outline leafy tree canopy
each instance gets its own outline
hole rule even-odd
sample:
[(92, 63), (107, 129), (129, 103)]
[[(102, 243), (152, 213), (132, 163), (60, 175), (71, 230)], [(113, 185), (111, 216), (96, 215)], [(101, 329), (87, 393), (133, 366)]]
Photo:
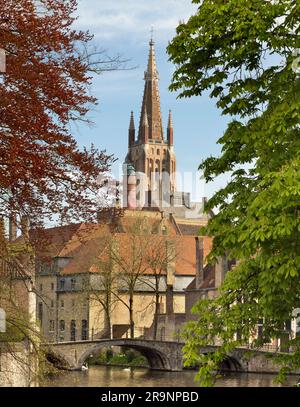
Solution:
[(106, 58), (101, 51), (89, 51), (93, 36), (88, 32), (79, 31), (73, 28), (77, 4), (77, 0), (0, 0), (0, 50), (6, 54), (6, 66), (0, 77), (0, 217), (6, 218), (10, 215), (22, 216), (26, 215), (32, 223), (47, 219), (54, 214), (63, 221), (95, 219), (99, 210), (97, 177), (110, 168), (114, 158), (94, 148), (80, 150), (72, 134), (70, 127), (71, 122), (88, 121), (87, 114), (96, 101), (89, 90), (93, 73), (108, 70), (117, 69), (123, 61), (117, 58)]
[[(170, 90), (180, 91), (180, 97), (200, 96), (207, 90), (224, 115), (232, 117), (226, 130), (218, 142), (223, 146), (220, 157), (209, 157), (200, 164), (207, 182), (221, 174), (230, 173), (230, 181), (209, 200), (206, 210), (218, 207), (219, 211), (204, 231), (215, 238), (210, 261), (222, 254), (239, 260), (238, 264), (232, 271), (228, 272), (218, 298), (211, 301), (200, 301), (194, 308), (199, 321), (189, 323), (185, 333), (187, 340), (185, 351), (187, 364), (200, 363), (199, 379), (205, 384), (212, 384), (212, 376), (221, 360), (235, 347), (249, 342), (256, 334), (256, 325), (262, 318), (264, 322), (262, 335), (252, 343), (254, 347), (270, 342), (271, 338), (280, 337), (286, 322), (300, 310), (300, 144), (299, 111), (300, 103), (299, 58), (298, 53), (300, 46), (299, 28), (300, 4), (298, 0), (227, 0), (193, 0), (199, 5), (198, 10), (186, 23), (181, 23), (177, 28), (177, 34), (168, 47), (169, 58), (176, 66)], [(295, 353), (279, 357), (283, 367), (281, 374), (300, 366), (300, 345), (295, 338), (291, 343)], [(199, 355), (199, 346), (214, 342), (216, 338), (221, 346), (217, 353), (204, 356)]]

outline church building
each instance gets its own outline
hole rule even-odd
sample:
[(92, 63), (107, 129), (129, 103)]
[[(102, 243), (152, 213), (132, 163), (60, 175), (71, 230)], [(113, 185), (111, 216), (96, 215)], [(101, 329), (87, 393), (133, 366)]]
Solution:
[[(138, 131), (136, 136), (133, 112), (131, 112), (128, 139), (128, 153), (125, 160), (125, 168), (128, 171), (123, 175), (129, 175), (131, 181), (129, 192), (134, 191), (135, 195), (129, 196), (128, 205), (131, 208), (154, 207), (152, 206), (162, 207), (164, 206), (169, 207), (174, 200), (174, 196), (176, 189), (175, 170), (176, 172), (176, 160), (173, 142), (173, 131), (172, 114), (170, 110), (169, 115), (167, 133), (167, 138), (164, 137), (158, 83), (159, 78), (155, 58), (154, 43), (151, 38), (147, 69), (144, 75), (145, 84)], [(123, 198), (126, 202), (126, 193)]]
[(155, 56), (154, 42), (151, 38), (149, 45), (149, 52), (147, 68), (144, 74), (144, 89), (138, 129), (137, 133), (136, 131), (133, 111), (131, 114), (128, 133), (128, 152), (125, 159), (124, 166), (123, 193), (123, 206), (132, 209), (157, 208), (165, 212), (172, 213), (177, 219), (185, 224), (191, 224), (199, 226), (206, 224), (208, 218), (203, 213), (203, 202), (197, 203), (191, 203), (190, 193), (176, 190), (176, 158), (174, 144), (174, 134), (172, 114), (171, 109), (169, 112), (166, 136), (163, 129), (158, 82), (159, 77)]
[[(103, 271), (98, 263), (104, 264), (102, 248), (104, 240), (113, 240), (114, 247), (119, 247), (120, 255), (112, 266), (115, 270), (121, 262), (127, 262), (129, 268), (134, 247), (129, 242), (131, 238), (130, 225), (141, 219), (149, 225), (149, 240), (171, 239), (175, 253), (159, 276), (159, 286), (154, 284), (158, 277), (153, 270), (148, 269), (138, 277), (134, 287), (133, 310), (135, 329), (135, 335), (151, 330), (156, 309), (155, 303), (159, 294), (159, 312), (163, 314), (167, 312), (183, 314), (185, 310), (185, 289), (192, 282), (196, 275), (196, 252), (195, 237), (199, 232), (200, 227), (207, 223), (209, 215), (203, 214), (203, 202), (191, 203), (190, 194), (178, 191), (176, 187), (176, 160), (174, 146), (173, 124), (171, 110), (169, 113), (166, 139), (163, 131), (158, 82), (159, 77), (155, 59), (154, 43), (151, 38), (147, 68), (144, 77), (145, 83), (138, 131), (136, 132), (133, 113), (131, 113), (128, 137), (128, 150), (124, 165), (123, 196), (123, 214), (113, 228), (100, 219), (98, 224), (89, 225), (83, 224), (46, 229), (44, 233), (49, 243), (47, 248), (38, 248), (36, 259), (37, 287), (38, 291), (37, 314), (44, 336), (50, 341), (70, 341), (107, 337), (107, 322), (101, 301), (106, 292), (103, 283)], [(130, 320), (128, 311), (129, 295), (126, 287), (120, 283), (110, 315), (111, 334), (115, 337), (128, 336)], [(211, 238), (203, 237), (205, 257), (211, 249)], [(128, 250), (123, 250), (127, 243)]]

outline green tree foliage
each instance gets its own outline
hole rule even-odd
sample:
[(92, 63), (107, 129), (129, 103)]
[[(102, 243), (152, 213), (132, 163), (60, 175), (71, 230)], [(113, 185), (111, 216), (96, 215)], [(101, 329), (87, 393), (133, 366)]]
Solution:
[[(300, 40), (299, 33), (300, 4), (298, 0), (193, 0), (199, 5), (198, 10), (186, 23), (181, 23), (177, 28), (177, 34), (168, 47), (169, 58), (177, 66), (170, 89), (180, 92), (180, 98), (201, 95), (207, 90), (224, 115), (229, 115), (231, 119), (224, 134), (218, 141), (223, 147), (220, 157), (208, 157), (200, 166), (207, 182), (221, 174), (230, 173), (230, 181), (209, 200), (206, 210), (218, 207), (218, 212), (204, 231), (215, 238), (210, 262), (220, 255), (238, 259), (238, 265), (227, 274), (218, 299), (201, 301), (193, 308), (199, 319), (187, 325), (185, 333), (187, 344), (185, 348), (186, 364), (200, 364), (198, 379), (204, 384), (211, 384), (220, 363), (233, 348), (244, 344), (256, 338), (251, 346), (259, 347), (276, 337), (281, 337), (286, 321), (291, 319), (300, 308), (300, 150), (299, 111), (300, 104), (299, 59)], [(289, 342), (295, 352), (291, 354), (278, 356), (283, 373), (300, 366), (300, 343), (295, 339)], [(217, 341), (221, 346), (216, 353), (202, 356), (198, 347)], [(264, 322), (262, 334), (258, 339), (256, 333), (257, 322), (262, 318)]]

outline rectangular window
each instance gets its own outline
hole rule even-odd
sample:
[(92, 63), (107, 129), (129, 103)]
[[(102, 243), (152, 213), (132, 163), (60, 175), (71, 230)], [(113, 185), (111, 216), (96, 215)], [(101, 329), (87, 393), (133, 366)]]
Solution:
[(263, 335), (263, 319), (259, 319), (258, 321), (257, 328), (257, 337), (258, 339), (262, 339)]
[(63, 279), (61, 280), (60, 281), (60, 290), (64, 290), (65, 288), (65, 280)]
[(54, 291), (54, 283), (51, 283), (51, 291)]
[(43, 319), (43, 304), (41, 301), (38, 305), (38, 318), (40, 322), (41, 326), (42, 325)]
[(65, 337), (65, 322), (64, 320), (60, 320), (59, 323), (59, 341), (64, 341)]
[(61, 308), (64, 308), (64, 300), (61, 300), (60, 304)]
[(55, 301), (51, 300), (51, 308), (54, 308), (54, 302)]
[(65, 321), (64, 320), (60, 320), (59, 326), (60, 328), (60, 332), (64, 332), (65, 330)]
[(76, 279), (73, 279), (72, 277), (71, 282), (71, 290), (75, 290), (76, 284)]
[(284, 330), (289, 331), (291, 330), (291, 320), (287, 320), (284, 325)]
[(71, 320), (70, 329), (70, 340), (72, 341), (76, 341), (76, 322), (75, 320)]
[(88, 327), (87, 320), (82, 320), (82, 332), (81, 339), (83, 340), (87, 340), (88, 338)]
[(49, 332), (54, 332), (54, 328), (55, 328), (54, 324), (54, 320), (50, 320), (49, 323)]
[(43, 289), (43, 285), (41, 283), (39, 287), (40, 287), (40, 293)]

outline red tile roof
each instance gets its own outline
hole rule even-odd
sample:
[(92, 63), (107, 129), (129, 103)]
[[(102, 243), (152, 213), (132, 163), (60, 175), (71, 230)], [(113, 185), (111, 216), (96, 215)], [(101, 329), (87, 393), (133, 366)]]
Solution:
[[(131, 261), (132, 253), (135, 245), (143, 244), (143, 237), (140, 244), (136, 238), (135, 242), (130, 236), (130, 226), (133, 219), (127, 218), (122, 218), (120, 225), (116, 232), (112, 232), (108, 224), (81, 224), (64, 226), (38, 231), (31, 232), (31, 237), (35, 242), (38, 257), (43, 259), (57, 257), (67, 257), (71, 258), (69, 262), (61, 271), (62, 274), (72, 274), (88, 272), (98, 272), (97, 259), (102, 256), (107, 255), (104, 250), (109, 240), (114, 236), (121, 251), (121, 255), (127, 262)], [(177, 235), (173, 225), (169, 220), (164, 220), (168, 226), (170, 236), (159, 235), (159, 241), (157, 238), (156, 230), (159, 225), (159, 219), (151, 219), (149, 224), (154, 233), (148, 236), (149, 246), (153, 248), (155, 243), (162, 247), (162, 240), (167, 239), (173, 241), (176, 247), (175, 270), (176, 275), (195, 276), (196, 264), (196, 259), (195, 240), (194, 236), (182, 235)], [(208, 237), (204, 237), (204, 257), (210, 252), (212, 244), (212, 239)], [(149, 268), (144, 273), (154, 273)]]

